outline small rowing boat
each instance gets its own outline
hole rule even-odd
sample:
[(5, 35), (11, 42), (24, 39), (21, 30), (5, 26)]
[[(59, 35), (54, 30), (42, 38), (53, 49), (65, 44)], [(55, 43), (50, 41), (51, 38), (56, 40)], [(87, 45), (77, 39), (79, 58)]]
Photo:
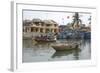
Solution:
[(71, 50), (79, 48), (79, 44), (75, 43), (71, 44), (65, 44), (55, 45), (51, 46), (57, 51), (62, 51), (67, 50)]

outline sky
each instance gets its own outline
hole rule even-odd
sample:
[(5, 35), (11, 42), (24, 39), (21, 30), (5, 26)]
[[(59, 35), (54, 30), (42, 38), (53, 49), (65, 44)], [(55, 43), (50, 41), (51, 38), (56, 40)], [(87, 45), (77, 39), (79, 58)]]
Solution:
[[(50, 20), (48, 19), (56, 21), (59, 25), (67, 25), (67, 24), (72, 22), (73, 18), (73, 17), (75, 13), (71, 12), (55, 12), (41, 11), (36, 11), (28, 10), (24, 10), (23, 13), (23, 20), (31, 20), (35, 18), (38, 18), (42, 20)], [(91, 14), (81, 13), (79, 13), (79, 16), (82, 21), (82, 24), (88, 25), (90, 21), (88, 19), (90, 18)]]

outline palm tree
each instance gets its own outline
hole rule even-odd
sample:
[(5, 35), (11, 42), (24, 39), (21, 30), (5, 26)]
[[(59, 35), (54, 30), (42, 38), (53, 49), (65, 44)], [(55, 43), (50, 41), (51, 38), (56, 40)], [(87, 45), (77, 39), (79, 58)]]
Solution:
[(72, 24), (73, 29), (75, 24), (78, 26), (76, 27), (79, 27), (79, 23), (82, 24), (81, 18), (80, 20), (79, 17), (79, 13), (77, 12), (75, 12), (74, 18)]

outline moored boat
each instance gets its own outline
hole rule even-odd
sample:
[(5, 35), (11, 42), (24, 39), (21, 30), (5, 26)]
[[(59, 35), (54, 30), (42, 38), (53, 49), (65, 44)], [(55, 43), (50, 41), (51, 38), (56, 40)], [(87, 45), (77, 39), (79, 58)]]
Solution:
[(56, 42), (56, 40), (51, 40), (47, 39), (43, 40), (45, 39), (35, 39), (35, 41), (40, 42)]
[(38, 35), (37, 38), (36, 36), (34, 40), (38, 42), (56, 42), (56, 39), (53, 37), (45, 36), (41, 36), (39, 37)]
[(71, 44), (65, 44), (55, 45), (51, 46), (57, 51), (61, 51), (68, 50), (78, 49), (79, 48), (79, 44), (75, 43)]

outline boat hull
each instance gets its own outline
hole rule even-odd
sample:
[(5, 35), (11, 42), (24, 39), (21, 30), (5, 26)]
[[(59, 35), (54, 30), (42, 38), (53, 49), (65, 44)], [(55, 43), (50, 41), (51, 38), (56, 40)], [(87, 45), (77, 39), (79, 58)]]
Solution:
[(78, 49), (80, 47), (77, 45), (70, 45), (66, 46), (63, 45), (59, 46), (52, 46), (56, 51), (60, 51), (69, 50)]

